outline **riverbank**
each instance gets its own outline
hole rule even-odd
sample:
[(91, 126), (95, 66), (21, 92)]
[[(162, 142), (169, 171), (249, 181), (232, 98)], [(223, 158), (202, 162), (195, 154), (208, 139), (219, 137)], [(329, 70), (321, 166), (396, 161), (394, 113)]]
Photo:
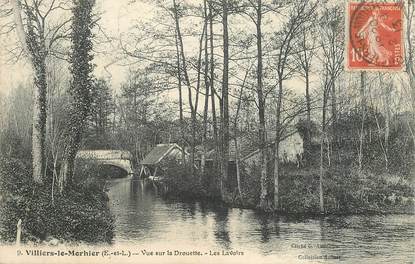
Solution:
[(58, 194), (56, 186), (52, 188), (53, 181), (50, 176), (50, 182), (44, 182), (42, 186), (34, 184), (31, 171), (21, 161), (14, 159), (0, 159), (0, 188), (2, 196), (0, 204), (0, 239), (4, 242), (13, 242), (16, 238), (16, 224), (21, 218), (22, 226), (21, 241), (25, 243), (32, 242), (37, 244), (48, 243), (111, 243), (113, 236), (114, 220), (108, 206), (108, 197), (104, 189), (105, 181), (94, 173), (95, 167), (91, 165), (83, 170), (76, 170), (74, 183), (66, 189), (64, 194)]
[[(415, 214), (415, 189), (413, 178), (389, 173), (376, 174), (369, 171), (359, 171), (351, 167), (339, 167), (326, 170), (324, 176), (324, 214), (330, 215), (377, 214)], [(163, 184), (166, 190), (163, 195), (166, 199), (181, 200), (187, 200), (212, 201), (222, 203), (229, 207), (253, 209), (258, 210), (260, 187), (260, 177), (258, 169), (250, 169), (253, 173), (249, 175), (244, 170), (241, 174), (241, 194), (235, 186), (231, 187), (232, 191), (228, 191), (223, 200), (220, 196), (219, 187), (212, 184), (218, 174), (210, 172), (206, 173), (203, 178), (193, 176), (184, 168), (180, 168), (176, 166), (166, 178)], [(298, 169), (294, 165), (283, 166), (280, 178), (280, 208), (276, 211), (281, 214), (308, 215), (320, 215), (319, 198), (319, 170), (312, 167)], [(271, 191), (271, 198), (274, 193)]]

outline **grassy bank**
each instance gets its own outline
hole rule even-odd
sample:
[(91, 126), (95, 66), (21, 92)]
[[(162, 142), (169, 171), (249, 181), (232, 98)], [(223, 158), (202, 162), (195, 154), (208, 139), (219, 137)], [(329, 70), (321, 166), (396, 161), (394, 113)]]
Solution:
[(41, 186), (34, 184), (31, 175), (31, 171), (21, 161), (14, 159), (0, 159), (0, 191), (1, 195), (0, 210), (0, 231), (1, 241), (12, 242), (16, 239), (16, 224), (20, 218), (22, 222), (22, 242), (29, 242), (42, 243), (53, 240), (60, 242), (110, 243), (113, 236), (113, 225), (114, 221), (107, 205), (108, 198), (104, 190), (105, 179), (100, 179), (95, 172), (96, 166), (92, 165), (76, 171), (75, 183), (67, 189), (64, 195), (57, 195), (56, 186), (52, 197), (52, 182), (46, 182)]
[[(326, 170), (323, 179), (325, 214), (354, 214), (377, 213), (403, 213), (414, 214), (415, 198), (413, 178), (391, 173), (374, 173), (370, 171), (359, 172), (355, 167), (334, 167)], [(280, 205), (279, 212), (286, 214), (319, 214), (319, 170), (315, 165), (299, 169), (294, 165), (284, 165), (281, 171), (280, 182)], [(212, 183), (217, 182), (219, 171), (207, 171), (203, 177), (191, 175), (188, 168), (173, 164), (169, 164), (168, 169), (165, 174), (166, 178), (163, 184), (167, 186), (165, 197), (169, 199), (180, 199), (213, 200), (220, 201), (219, 187)], [(231, 207), (247, 208), (256, 209), (259, 202), (260, 186), (260, 170), (256, 168), (249, 168), (250, 174), (245, 169), (241, 175), (241, 196), (237, 190), (236, 186), (232, 186), (224, 198), (224, 202)], [(271, 195), (274, 190), (270, 189)], [(201, 172), (196, 171), (196, 175)]]

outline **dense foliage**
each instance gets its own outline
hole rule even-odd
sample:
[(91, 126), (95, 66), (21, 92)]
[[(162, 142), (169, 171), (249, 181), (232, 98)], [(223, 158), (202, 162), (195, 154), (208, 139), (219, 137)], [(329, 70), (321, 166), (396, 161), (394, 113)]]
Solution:
[[(381, 143), (385, 140), (384, 124), (384, 118), (380, 113), (370, 112), (365, 122), (362, 149), (364, 154), (363, 163), (363, 168), (359, 169), (356, 159), (359, 147), (359, 133), (361, 117), (357, 111), (351, 111), (336, 122), (339, 131), (337, 140), (328, 151), (325, 145), (323, 158), (324, 166), (323, 185), (325, 209), (325, 213), (343, 214), (366, 213), (414, 213), (415, 196), (413, 179), (415, 171), (414, 160), (410, 158), (415, 154), (412, 138), (406, 122), (405, 115), (396, 118), (391, 124), (387, 153)], [(304, 141), (308, 141), (307, 154), (303, 157), (306, 161), (301, 168), (292, 163), (284, 164), (281, 169), (280, 186), (280, 201), (282, 206), (279, 211), (283, 213), (306, 214), (319, 214), (319, 171), (320, 143), (315, 140), (320, 135), (314, 123), (309, 125), (304, 121), (299, 121), (297, 128)], [(167, 179), (165, 182), (170, 194), (180, 197), (216, 197), (220, 196), (218, 188), (206, 189), (206, 183), (218, 183), (217, 178), (207, 175), (220, 175), (211, 169), (207, 169), (206, 174), (202, 179), (204, 184), (200, 184), (198, 174), (192, 176), (188, 167), (172, 162), (164, 164)], [(235, 180), (233, 179), (229, 193), (224, 197), (223, 201), (231, 206), (251, 208), (257, 208), (260, 191), (260, 167), (255, 164), (245, 167), (242, 162), (241, 169), (241, 194), (237, 191)], [(230, 173), (232, 179), (236, 177), (235, 173)], [(273, 195), (273, 189), (269, 187), (269, 192)], [(312, 128), (311, 134), (306, 130)], [(383, 122), (377, 126), (376, 122)], [(385, 158), (385, 152), (387, 156), (387, 164)]]
[(22, 222), (22, 241), (43, 242), (54, 238), (64, 242), (107, 243), (112, 242), (114, 221), (107, 205), (108, 199), (103, 187), (105, 182), (93, 176), (96, 166), (92, 165), (88, 169), (77, 170), (77, 179), (85, 179), (77, 182), (64, 196), (52, 196), (51, 188), (34, 184), (30, 170), (21, 162), (15, 159), (2, 159), (0, 161), (0, 191), (1, 195), (0, 212), (1, 216), (0, 221), (0, 236), (3, 241), (14, 241), (16, 237), (16, 224), (20, 218)]
[(169, 197), (178, 198), (183, 198), (187, 199), (192, 198), (212, 198), (213, 193), (209, 192), (208, 188), (201, 183), (200, 178), (196, 175), (192, 175), (188, 166), (179, 163), (172, 159), (170, 160), (166, 160), (162, 166), (164, 169), (162, 175), (164, 179), (162, 185), (163, 186), (168, 186), (164, 194)]

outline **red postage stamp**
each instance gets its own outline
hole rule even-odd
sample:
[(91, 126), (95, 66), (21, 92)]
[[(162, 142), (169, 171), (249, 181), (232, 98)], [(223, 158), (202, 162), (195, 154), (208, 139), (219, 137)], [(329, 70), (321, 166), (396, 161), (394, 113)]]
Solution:
[(348, 4), (348, 15), (347, 28), (348, 40), (346, 44), (346, 65), (349, 70), (401, 70), (403, 65), (403, 36), (402, 32), (403, 10), (402, 3), (366, 2), (352, 3)]

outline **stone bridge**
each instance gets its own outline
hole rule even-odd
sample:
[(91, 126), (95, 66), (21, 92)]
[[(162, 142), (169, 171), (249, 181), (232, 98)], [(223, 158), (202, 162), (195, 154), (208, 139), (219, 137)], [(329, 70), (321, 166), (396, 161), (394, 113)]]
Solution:
[(131, 164), (132, 159), (132, 155), (129, 151), (117, 150), (81, 150), (76, 154), (76, 159), (93, 160), (101, 164), (106, 165), (114, 166), (122, 169), (129, 174), (133, 174), (132, 163)]

